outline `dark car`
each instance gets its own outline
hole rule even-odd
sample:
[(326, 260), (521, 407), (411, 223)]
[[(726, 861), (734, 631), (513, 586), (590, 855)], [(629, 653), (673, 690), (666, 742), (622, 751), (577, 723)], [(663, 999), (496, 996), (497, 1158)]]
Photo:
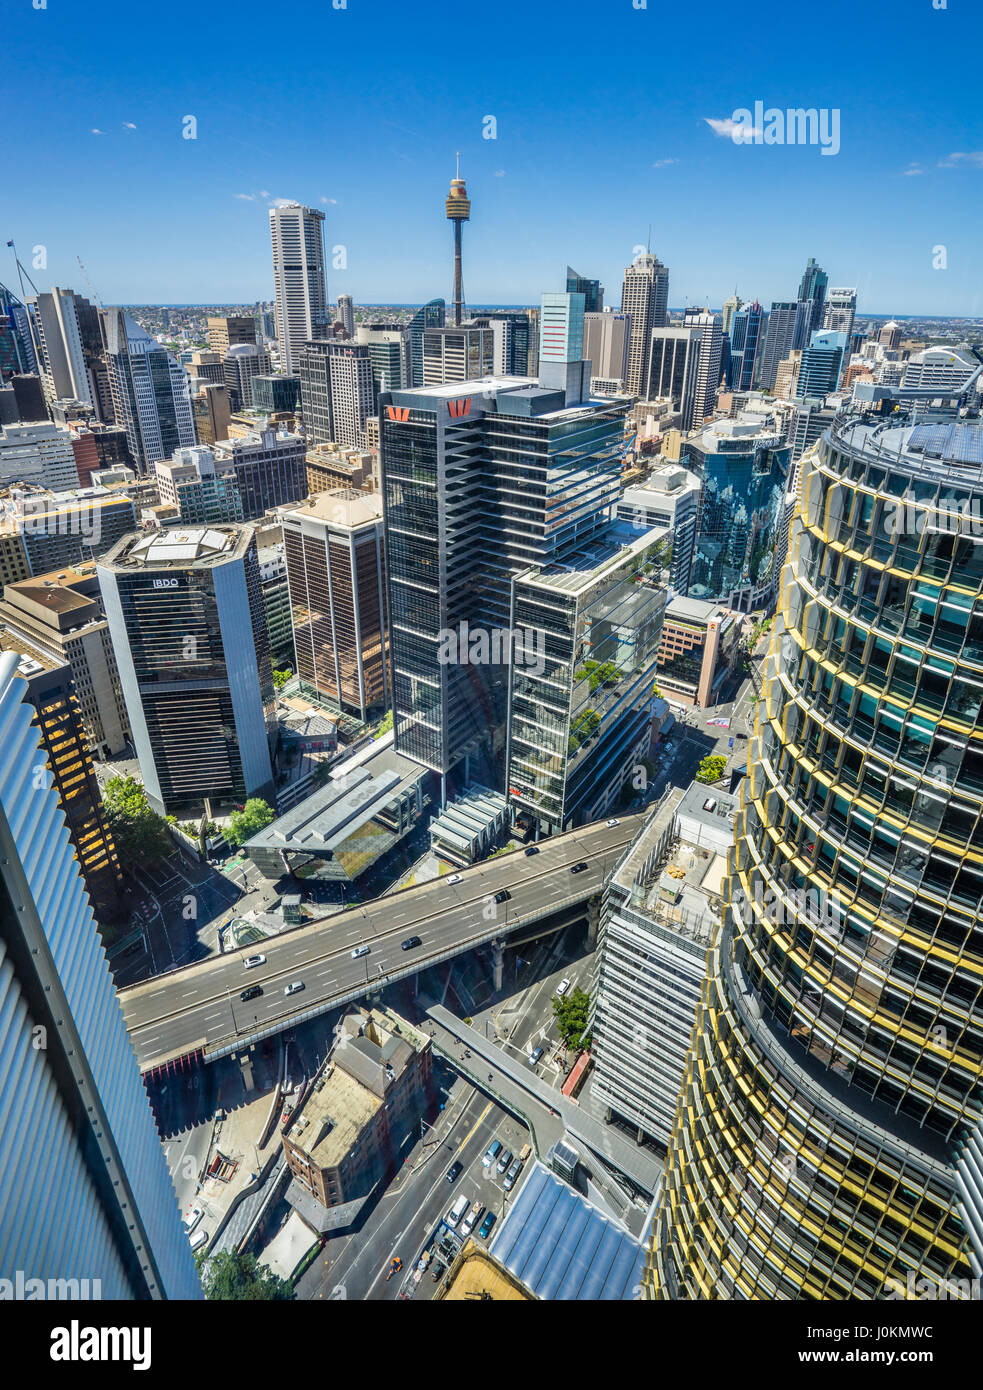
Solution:
[(249, 988), (241, 992), (240, 998), (244, 1002), (248, 1001), (262, 995), (263, 991), (261, 987), (257, 985)]
[(463, 1163), (460, 1161), (455, 1161), (448, 1171), (446, 1176), (448, 1183), (453, 1183), (458, 1177), (463, 1170)]
[(581, 862), (571, 867), (570, 872), (574, 875), (587, 870), (590, 866), (585, 862)]
[(444, 1275), (446, 1268), (444, 1264), (438, 1260), (433, 1265), (431, 1269), (431, 1280), (436, 1283)]
[(501, 890), (494, 895), (494, 902), (500, 904), (510, 900), (511, 896), (510, 892), (507, 890)]
[(533, 845), (528, 847), (524, 850), (524, 854), (527, 856), (537, 855), (540, 852), (538, 846)]
[(490, 1210), (486, 1214), (478, 1232), (478, 1236), (483, 1240), (487, 1238), (496, 1220), (496, 1213)]
[(404, 952), (422, 946), (422, 939), (417, 934), (404, 940), (401, 944), (401, 948)]

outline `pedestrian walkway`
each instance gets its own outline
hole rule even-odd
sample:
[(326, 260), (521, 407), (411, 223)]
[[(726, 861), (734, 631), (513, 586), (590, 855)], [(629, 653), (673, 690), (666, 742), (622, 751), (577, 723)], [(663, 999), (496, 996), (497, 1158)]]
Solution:
[(522, 1060), (515, 1059), (442, 1006), (434, 1004), (426, 1013), (434, 1021), (434, 1044), (453, 1060), (455, 1067), (471, 1077), (479, 1087), (497, 1097), (525, 1120), (533, 1135), (537, 1152), (542, 1159), (556, 1140), (565, 1134), (629, 1179), (632, 1185), (648, 1195), (654, 1194), (664, 1166), (657, 1156), (638, 1146), (610, 1126), (604, 1124), (550, 1086)]

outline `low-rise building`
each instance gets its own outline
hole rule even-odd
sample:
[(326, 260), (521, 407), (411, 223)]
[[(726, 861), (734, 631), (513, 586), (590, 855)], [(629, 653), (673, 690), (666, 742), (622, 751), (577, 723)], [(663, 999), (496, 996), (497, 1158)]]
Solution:
[(673, 704), (707, 709), (718, 701), (722, 688), (738, 657), (740, 628), (738, 616), (719, 604), (677, 595), (668, 603), (663, 623), (658, 658), (657, 682), (661, 693)]
[(292, 1116), (282, 1141), (286, 1160), (294, 1179), (287, 1198), (319, 1232), (349, 1224), (377, 1185), (395, 1169), (403, 1142), (415, 1131), (428, 1104), (432, 1083), (432, 1046), (430, 1037), (388, 1008), (355, 1011), (345, 1016), (338, 1027), (338, 1040), (315, 1079), (300, 1109)]

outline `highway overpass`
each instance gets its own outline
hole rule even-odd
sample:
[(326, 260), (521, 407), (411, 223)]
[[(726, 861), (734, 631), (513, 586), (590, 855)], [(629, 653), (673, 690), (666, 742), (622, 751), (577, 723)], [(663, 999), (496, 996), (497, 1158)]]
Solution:
[[(527, 857), (522, 850), (496, 857), (461, 872), (461, 881), (452, 885), (445, 877), (351, 908), (315, 924), (290, 930), (260, 945), (209, 958), (120, 991), (118, 996), (141, 1071), (148, 1073), (188, 1057), (217, 1058), (493, 940), (503, 940), (517, 930), (599, 895), (614, 863), (641, 824), (643, 816), (624, 816), (615, 827), (599, 823), (541, 841), (538, 855)], [(246, 970), (243, 959), (259, 951), (267, 957), (264, 965)], [(242, 990), (259, 985), (264, 993), (248, 1002), (241, 1001)], [(401, 942), (414, 935), (422, 938), (420, 947), (403, 952)], [(285, 996), (285, 986), (301, 980), (304, 990)], [(351, 951), (366, 943), (369, 953), (353, 960)], [(495, 904), (494, 895), (506, 889), (511, 897)], [(582, 873), (570, 873), (579, 861), (589, 865)]]

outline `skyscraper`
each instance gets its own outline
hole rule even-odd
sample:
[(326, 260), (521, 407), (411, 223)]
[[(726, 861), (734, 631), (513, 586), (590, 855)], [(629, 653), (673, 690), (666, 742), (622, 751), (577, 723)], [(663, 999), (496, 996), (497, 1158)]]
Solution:
[(464, 300), (462, 258), (462, 235), (463, 223), (470, 218), (470, 201), (467, 194), (465, 181), (460, 177), (458, 157), (457, 175), (451, 182), (448, 196), (445, 203), (446, 217), (454, 223), (454, 327), (462, 325)]
[(829, 290), (826, 302), (822, 328), (845, 333), (849, 341), (853, 331), (857, 299), (857, 288), (833, 288)]
[(0, 655), (0, 938), (3, 948), (4, 1065), (0, 1077), (0, 1108), (17, 1119), (0, 1127), (0, 1164), (5, 1178), (0, 1201), (0, 1272), (9, 1279), (19, 1270), (41, 1280), (74, 1285), (74, 1297), (121, 1299), (201, 1297), (200, 1285), (144, 1086), (134, 1059), (91, 908), (46, 759), (15, 653)]
[[(579, 293), (584, 295), (584, 313), (600, 313), (604, 307), (603, 299), (604, 291), (598, 279), (592, 280), (581, 276), (568, 265), (566, 269), (566, 292), (571, 293)], [(601, 372), (594, 375), (603, 375)]]
[(697, 426), (713, 416), (716, 406), (716, 394), (722, 379), (721, 355), (722, 351), (722, 336), (721, 315), (713, 313), (707, 308), (685, 310), (684, 327), (699, 329), (700, 341), (694, 393), (693, 424)]
[(803, 350), (795, 390), (796, 398), (822, 397), (835, 391), (838, 384), (849, 339), (845, 333), (819, 329), (811, 334), (809, 345)]
[(330, 317), (328, 308), (323, 239), (324, 212), (295, 203), (273, 208), (269, 212), (274, 266), (276, 335), (280, 354), (280, 369), (287, 374), (297, 373), (302, 349), (309, 340), (329, 337)]
[(751, 390), (755, 377), (755, 365), (759, 347), (763, 346), (764, 330), (768, 318), (757, 300), (736, 310), (731, 321), (731, 351), (730, 382), (735, 391), (745, 392)]
[(770, 309), (763, 341), (760, 345), (756, 356), (755, 375), (755, 384), (771, 390), (774, 386), (779, 363), (794, 349), (802, 349), (808, 341), (813, 306), (810, 300), (773, 302)]
[(668, 270), (653, 254), (641, 252), (626, 269), (623, 284), (621, 310), (630, 316), (631, 323), (627, 385), (628, 391), (636, 396), (643, 393), (647, 381), (652, 329), (664, 326), (668, 323)]
[(355, 333), (354, 306), (352, 295), (339, 295), (337, 302), (337, 320), (343, 324), (349, 337), (353, 337)]
[(667, 397), (680, 414), (680, 429), (684, 432), (692, 429), (703, 334), (700, 327), (692, 325), (684, 327), (665, 327), (652, 330), (649, 370), (645, 396), (649, 401)]
[(272, 761), (276, 740), (275, 705), (268, 637), (262, 605), (254, 526), (166, 531), (125, 537), (99, 562), (98, 574), (141, 772), (149, 802), (159, 813), (200, 812), (207, 797), (214, 804), (240, 802), (253, 795), (275, 802)]
[[(799, 286), (798, 301), (807, 301), (811, 305), (807, 332), (811, 332), (819, 329), (823, 326), (824, 310), (828, 281), (828, 276), (813, 258), (809, 257)], [(797, 348), (804, 345), (796, 342), (793, 346)]]
[(0, 283), (0, 383), (5, 383), (11, 376), (36, 373), (38, 364), (32, 336), (29, 316), (25, 305), (4, 285)]
[(624, 383), (627, 379), (630, 335), (630, 320), (628, 314), (609, 312), (585, 313), (584, 324), (584, 357), (591, 361), (591, 376)]
[(722, 320), (722, 330), (724, 334), (730, 335), (734, 316), (742, 307), (744, 303), (736, 292), (723, 303), (721, 314)]
[(269, 374), (271, 368), (270, 355), (253, 344), (239, 343), (230, 347), (225, 354), (223, 365), (225, 383), (227, 387), (232, 412), (253, 409), (252, 379), (257, 376)]
[(415, 388), (423, 385), (423, 334), (427, 328), (439, 328), (445, 326), (446, 305), (444, 299), (433, 299), (417, 310), (406, 327), (405, 332), (409, 345), (411, 384)]
[(157, 460), (171, 457), (176, 448), (193, 445), (197, 442), (187, 374), (171, 354), (151, 337), (123, 309), (107, 309), (104, 313), (110, 385), (116, 422), (125, 428), (131, 453), (141, 473), (150, 472)]
[(223, 358), (232, 346), (239, 344), (256, 344), (256, 318), (252, 315), (241, 315), (237, 316), (207, 316), (207, 335), (211, 351)]
[[(31, 303), (40, 353), (39, 369), (46, 401), (71, 398), (92, 406), (100, 419), (104, 418), (102, 402), (105, 391), (106, 363), (98, 309), (87, 300), (70, 289), (55, 288), (50, 292), (41, 294)], [(100, 393), (100, 376), (103, 380)]]
[(466, 324), (459, 328), (452, 327), (425, 330), (423, 337), (423, 385), (430, 386), (469, 381), (491, 375), (494, 369), (495, 337), (493, 329)]
[(285, 553), (298, 677), (316, 698), (330, 701), (364, 720), (389, 705), (385, 567), (381, 497), (345, 488), (319, 494), (310, 504), (282, 513)]
[(804, 460), (779, 609), (724, 889), (725, 921), (713, 948), (667, 1160), (664, 1198), (653, 1235), (647, 1285), (662, 1298), (826, 1299), (905, 1297), (909, 1279), (917, 1281), (918, 1297), (947, 1297), (947, 1281), (970, 1278), (970, 1246), (956, 1169), (979, 1127), (983, 1062), (980, 1004), (982, 879), (975, 847), (980, 825), (983, 753), (973, 731), (980, 712), (983, 665), (983, 551), (978, 538), (952, 522), (954, 493), (975, 516), (980, 506), (980, 424), (917, 424), (906, 418), (841, 414)]
[(368, 344), (340, 338), (308, 342), (300, 356), (301, 409), (308, 442), (315, 444), (335, 442), (353, 448), (365, 448), (365, 420), (375, 412), (375, 392), (370, 348)]

